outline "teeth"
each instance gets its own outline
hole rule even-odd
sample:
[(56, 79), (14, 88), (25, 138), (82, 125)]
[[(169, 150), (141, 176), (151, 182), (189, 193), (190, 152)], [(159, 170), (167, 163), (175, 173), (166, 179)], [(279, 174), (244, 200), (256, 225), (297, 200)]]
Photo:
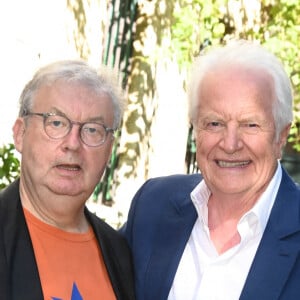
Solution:
[(222, 161), (218, 161), (218, 165), (221, 167), (238, 167), (247, 165), (251, 162), (249, 161), (244, 161), (234, 162)]

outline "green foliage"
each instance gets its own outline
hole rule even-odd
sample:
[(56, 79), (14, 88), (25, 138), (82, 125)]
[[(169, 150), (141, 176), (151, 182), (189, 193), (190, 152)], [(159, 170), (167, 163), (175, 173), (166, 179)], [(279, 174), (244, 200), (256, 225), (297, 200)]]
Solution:
[(296, 120), (292, 127), (290, 131), (290, 136), (289, 134), (288, 142), (292, 144), (293, 148), (297, 151), (300, 152), (300, 113), (299, 110), (295, 117)]
[(7, 185), (13, 181), (19, 176), (20, 168), (20, 163), (18, 159), (14, 156), (14, 149), (15, 149), (13, 144), (9, 144), (8, 146), (3, 146), (0, 150), (0, 190), (7, 186)]
[(209, 41), (212, 43), (219, 43), (219, 41), (223, 36), (225, 32), (225, 25), (219, 20), (222, 18), (222, 14), (218, 8), (224, 0), (214, 1), (196, 0), (192, 1), (186, 0), (180, 0), (177, 8), (174, 13), (174, 19), (172, 27), (172, 38), (173, 50), (176, 56), (178, 62), (181, 67), (188, 67), (193, 59), (193, 57), (199, 54), (200, 48), (201, 45), (205, 44), (205, 41)]
[(263, 42), (277, 55), (282, 59), (291, 79), (294, 91), (294, 100), (295, 106), (294, 110), (295, 118), (295, 123), (290, 132), (290, 136), (287, 142), (291, 143), (294, 149), (300, 152), (300, 57), (299, 53), (300, 29), (300, 6), (298, 1), (286, 0), (280, 0), (273, 4), (273, 6), (265, 6), (265, 10), (270, 13), (267, 22), (267, 29), (265, 33), (266, 37)]
[[(245, 6), (246, 2), (241, 0), (232, 1), (224, 0), (214, 0), (210, 1), (202, 0), (178, 0), (178, 7), (174, 14), (174, 24), (172, 28), (172, 35), (173, 51), (179, 64), (182, 69), (187, 69), (193, 59), (193, 57), (199, 53), (200, 48), (208, 44), (216, 45), (234, 37), (254, 40), (258, 40), (262, 44), (269, 49), (282, 60), (293, 84), (295, 106), (294, 108), (296, 125), (291, 129), (289, 141), (296, 150), (300, 151), (300, 139), (299, 135), (300, 113), (300, 53), (299, 49), (300, 33), (300, 9), (299, 0), (280, 0), (276, 1), (266, 0), (261, 0), (259, 10), (250, 12), (253, 7)], [(251, 15), (253, 17), (252, 24), (249, 20)], [(241, 20), (241, 24), (235, 20)]]

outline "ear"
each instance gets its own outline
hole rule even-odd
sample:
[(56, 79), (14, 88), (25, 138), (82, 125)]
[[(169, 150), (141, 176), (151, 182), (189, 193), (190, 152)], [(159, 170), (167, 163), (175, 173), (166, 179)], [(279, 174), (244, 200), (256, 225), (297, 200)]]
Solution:
[(280, 133), (277, 143), (277, 146), (279, 147), (276, 147), (278, 152), (277, 154), (277, 158), (280, 159), (282, 158), (282, 155), (283, 149), (287, 141), (288, 136), (290, 131), (291, 125), (292, 124), (289, 124), (285, 127), (284, 127)]
[(281, 132), (279, 136), (279, 138), (278, 142), (280, 146), (281, 150), (284, 147), (287, 141), (287, 137), (288, 138), (291, 126), (291, 124), (288, 124)]
[(23, 143), (23, 139), (25, 131), (25, 122), (23, 118), (18, 118), (15, 122), (14, 126), (13, 127), (13, 133), (14, 143), (15, 147), (18, 152), (22, 153)]

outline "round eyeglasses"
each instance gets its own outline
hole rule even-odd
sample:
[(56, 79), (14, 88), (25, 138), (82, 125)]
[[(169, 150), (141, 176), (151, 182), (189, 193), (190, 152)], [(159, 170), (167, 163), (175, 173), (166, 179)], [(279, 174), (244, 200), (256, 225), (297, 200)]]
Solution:
[(95, 122), (84, 122), (84, 123), (72, 121), (65, 116), (59, 114), (51, 113), (39, 113), (29, 112), (24, 116), (38, 116), (43, 117), (44, 130), (49, 137), (53, 139), (60, 139), (68, 135), (72, 129), (73, 125), (79, 125), (79, 129), (81, 141), (88, 146), (93, 147), (101, 146), (106, 140), (109, 133), (114, 134), (115, 130), (107, 127), (103, 124)]

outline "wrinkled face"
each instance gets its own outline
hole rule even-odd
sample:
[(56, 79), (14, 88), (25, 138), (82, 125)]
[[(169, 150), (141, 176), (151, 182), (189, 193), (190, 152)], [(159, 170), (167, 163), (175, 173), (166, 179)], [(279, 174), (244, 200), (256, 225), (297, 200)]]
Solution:
[[(65, 137), (58, 139), (51, 139), (45, 132), (43, 126), (43, 118), (39, 116), (30, 116), (25, 118), (19, 118), (16, 122), (14, 128), (14, 136), (16, 148), (22, 154), (21, 173), (21, 179), (29, 193), (42, 196), (50, 192), (57, 195), (62, 195), (77, 196), (83, 199), (87, 199), (100, 179), (110, 156), (112, 144), (112, 135), (110, 132), (105, 143), (98, 147), (89, 147), (82, 142), (79, 135), (79, 125), (73, 125), (71, 132)], [(113, 108), (110, 100), (107, 96), (94, 94), (89, 89), (82, 85), (66, 83), (59, 81), (51, 86), (45, 86), (40, 88), (35, 97), (32, 112), (39, 113), (46, 113), (50, 112), (63, 114), (73, 121), (80, 122), (86, 122), (90, 121), (103, 123), (108, 127), (112, 127), (113, 123)]]
[(202, 83), (198, 95), (199, 99), (198, 117), (194, 125), (195, 129), (197, 150), (197, 159), (198, 165), (205, 180), (212, 192), (224, 194), (237, 194), (244, 195), (248, 193), (255, 195), (261, 193), (270, 181), (277, 166), (277, 160), (281, 155), (281, 149), (285, 142), (289, 130), (288, 126), (281, 132), (279, 140), (276, 140), (275, 127), (272, 111), (272, 105), (275, 98), (272, 79), (269, 75), (261, 71), (247, 70), (232, 66), (229, 68), (221, 67), (207, 74)]

